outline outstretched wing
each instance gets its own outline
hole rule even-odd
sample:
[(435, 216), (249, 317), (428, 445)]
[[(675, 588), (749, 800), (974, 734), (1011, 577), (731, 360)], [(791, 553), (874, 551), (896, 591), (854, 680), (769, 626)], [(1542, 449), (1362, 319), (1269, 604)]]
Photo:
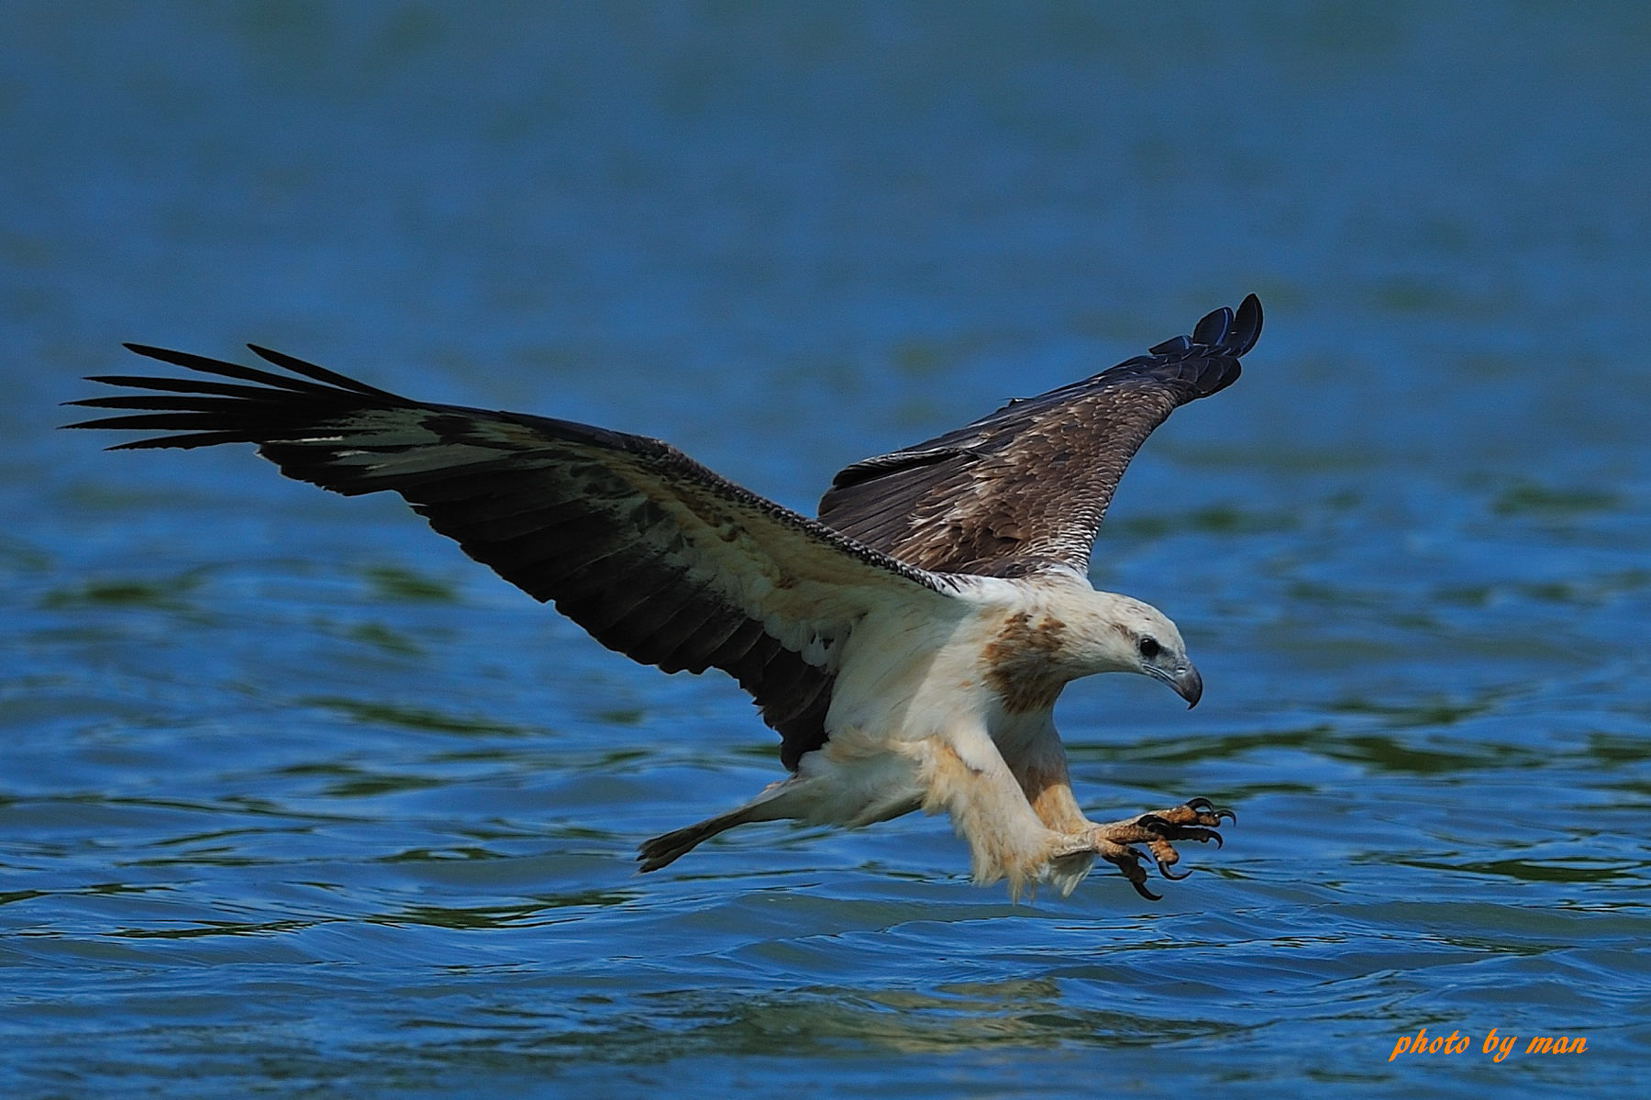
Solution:
[(825, 740), (823, 722), (842, 644), (855, 623), (878, 601), (947, 600), (947, 582), (743, 489), (661, 441), (561, 420), (413, 401), (278, 353), (254, 347), (254, 353), (291, 373), (278, 373), (151, 347), (128, 345), (136, 353), (230, 381), (105, 375), (92, 381), (158, 392), (94, 398), (71, 404), (139, 412), (69, 426), (175, 432), (118, 445), (115, 449), (249, 442), (290, 476), (348, 496), (391, 489), (469, 554), (539, 600), (549, 600), (608, 647), (666, 671), (723, 669), (754, 697), (767, 723), (783, 735), (782, 757), (789, 766)]
[(1017, 576), (1061, 565), (1086, 574), (1093, 541), (1119, 481), (1141, 443), (1176, 407), (1219, 391), (1239, 377), (1241, 357), (1255, 345), (1263, 322), (1257, 296), (1249, 295), (1235, 312), (1226, 307), (1202, 317), (1190, 336), (1179, 336), (1098, 374), (1033, 398), (1017, 400), (962, 428), (905, 449), (852, 464), (839, 473), (819, 504), (819, 520), (864, 544), (932, 572)]

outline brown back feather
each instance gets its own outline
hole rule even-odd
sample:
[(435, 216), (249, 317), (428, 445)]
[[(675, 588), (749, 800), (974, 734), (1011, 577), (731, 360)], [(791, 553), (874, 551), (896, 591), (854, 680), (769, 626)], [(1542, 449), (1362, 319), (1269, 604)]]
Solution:
[(819, 519), (856, 540), (929, 571), (1016, 576), (1059, 565), (1086, 572), (1094, 539), (1121, 477), (1140, 445), (1177, 407), (1225, 388), (1240, 375), (1240, 358), (1254, 346), (1263, 324), (1259, 300), (1250, 294), (1235, 312), (1224, 307), (1203, 317), (1190, 335), (1176, 338), (1094, 376), (1030, 399), (1013, 401), (985, 418), (909, 448), (855, 463), (840, 472), (819, 504)]

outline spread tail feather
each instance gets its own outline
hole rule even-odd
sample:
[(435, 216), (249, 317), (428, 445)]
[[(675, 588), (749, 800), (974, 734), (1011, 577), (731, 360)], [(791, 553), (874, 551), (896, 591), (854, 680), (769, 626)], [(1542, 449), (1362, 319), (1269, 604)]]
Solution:
[(754, 806), (749, 804), (729, 812), (652, 838), (639, 845), (640, 872), (650, 872), (668, 865), (704, 841), (729, 829), (754, 820)]
[(795, 776), (769, 785), (750, 801), (732, 810), (686, 827), (649, 839), (639, 846), (640, 872), (650, 872), (664, 867), (706, 840), (734, 827), (751, 822), (768, 821), (798, 816), (796, 800), (806, 788)]

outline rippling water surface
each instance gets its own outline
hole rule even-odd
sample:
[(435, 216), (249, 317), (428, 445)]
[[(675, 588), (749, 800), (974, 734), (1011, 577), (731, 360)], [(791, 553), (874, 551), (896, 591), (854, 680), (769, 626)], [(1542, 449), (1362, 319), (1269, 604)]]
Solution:
[[(727, 1093), (944, 1096), (1263, 1092), (1632, 1094), (1651, 1077), (1647, 621), (1651, 608), (1651, 377), (1640, 321), (1651, 292), (1646, 13), (1637, 5), (1018, 7), (303, 4), (15, 5), (0, 10), (0, 331), (5, 337), (0, 436), (0, 1090), (10, 1095)], [(1058, 713), (1090, 811), (1112, 817), (1199, 793), (1240, 809), (1226, 850), (1187, 853), (1200, 872), (1145, 903), (1112, 874), (1022, 906), (966, 882), (964, 853), (942, 820), (914, 817), (854, 833), (751, 827), (647, 878), (631, 871), (636, 841), (736, 803), (779, 774), (772, 737), (730, 683), (634, 667), (472, 564), (388, 499), (342, 500), (284, 480), (246, 453), (104, 455), (90, 436), (50, 431), (85, 374), (131, 370), (121, 339), (228, 354), (244, 339), (287, 349), (416, 396), (556, 414), (668, 437), (733, 478), (806, 509), (835, 468), (1108, 365), (1257, 290), (1269, 327), (1238, 386), (1179, 413), (1136, 461), (1102, 535), (1094, 581), (1157, 603), (1181, 623), (1209, 685), (1193, 713), (1149, 682), (1105, 676), (1071, 688)], [(1472, 1034), (1470, 1051), (1389, 1058), (1398, 1036)], [(1583, 1053), (1525, 1053), (1536, 1034), (1586, 1036)], [(1522, 1039), (1503, 1062), (1480, 1051), (1490, 1028)]]

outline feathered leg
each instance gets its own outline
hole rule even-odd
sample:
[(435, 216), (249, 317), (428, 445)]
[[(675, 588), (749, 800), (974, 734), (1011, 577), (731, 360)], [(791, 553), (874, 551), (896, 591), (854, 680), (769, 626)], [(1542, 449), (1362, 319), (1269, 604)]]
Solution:
[[(1035, 739), (1009, 764), (1024, 796), (1038, 818), (1051, 830), (1063, 836), (1069, 849), (1073, 847), (1072, 841), (1087, 834), (1095, 825), (1085, 817), (1071, 790), (1065, 751), (1055, 731), (1051, 727), (1047, 733)], [(1045, 875), (1062, 896), (1068, 896), (1091, 870), (1097, 851), (1080, 849), (1051, 856)]]
[(1052, 850), (1068, 838), (1050, 828), (1034, 813), (1006, 762), (985, 732), (964, 730), (926, 739), (916, 745), (925, 792), (922, 808), (928, 813), (947, 812), (955, 828), (971, 848), (973, 878), (983, 886), (1007, 877), (1011, 898), (1032, 894), (1038, 881), (1045, 876)]

